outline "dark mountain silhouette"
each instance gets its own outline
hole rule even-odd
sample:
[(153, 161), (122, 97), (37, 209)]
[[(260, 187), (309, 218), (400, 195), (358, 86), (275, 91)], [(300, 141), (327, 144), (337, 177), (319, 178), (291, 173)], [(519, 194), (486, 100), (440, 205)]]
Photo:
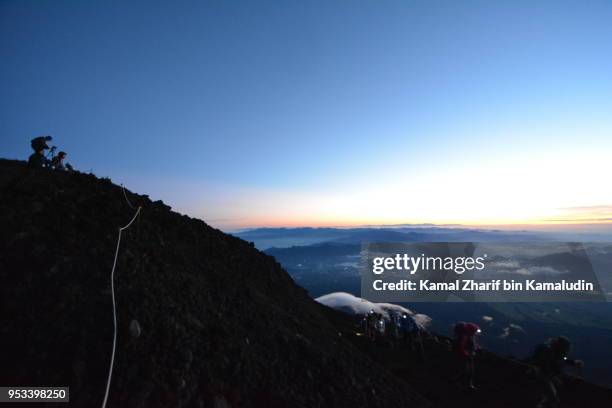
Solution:
[[(128, 192), (129, 200), (143, 208), (140, 218), (124, 234), (115, 277), (119, 325), (118, 346), (108, 407), (298, 406), (430, 406), (415, 390), (344, 340), (318, 304), (296, 285), (273, 258), (260, 252), (246, 242), (209, 227), (205, 222), (172, 212), (168, 206)], [(95, 407), (102, 402), (111, 350), (113, 327), (109, 277), (119, 228), (134, 216), (119, 186), (91, 175), (28, 170), (23, 162), (0, 161), (0, 211), (2, 222), (0, 245), (0, 306), (2, 324), (0, 334), (0, 385), (70, 385), (72, 406)], [(142, 333), (134, 338), (129, 327), (132, 320), (137, 321)]]
[[(427, 341), (425, 362), (409, 352), (371, 343), (356, 335), (352, 318), (315, 303), (289, 276), (271, 256), (264, 254), (245, 241), (222, 233), (199, 220), (175, 213), (161, 202), (128, 192), (129, 201), (142, 208), (141, 215), (123, 237), (115, 279), (119, 327), (117, 351), (108, 407), (407, 407), (527, 407), (532, 400), (535, 385), (525, 376), (529, 367), (485, 352), (477, 375), (483, 386), (477, 394), (467, 394), (451, 381), (455, 368), (444, 337)], [(91, 175), (26, 169), (24, 162), (0, 160), (0, 320), (0, 384), (15, 386), (70, 386), (71, 407), (96, 407), (101, 405), (107, 376), (113, 331), (110, 275), (119, 227), (125, 225), (134, 215), (119, 186)], [(563, 407), (608, 406), (612, 398), (610, 390), (572, 379), (567, 389)]]

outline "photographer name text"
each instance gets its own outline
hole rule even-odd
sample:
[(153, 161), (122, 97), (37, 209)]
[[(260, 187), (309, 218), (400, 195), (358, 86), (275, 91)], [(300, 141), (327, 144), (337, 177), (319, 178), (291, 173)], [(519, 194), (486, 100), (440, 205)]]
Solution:
[(589, 292), (594, 291), (594, 284), (585, 280), (569, 281), (563, 280), (556, 282), (541, 282), (534, 279), (529, 279), (522, 281), (499, 279), (495, 279), (487, 281), (479, 281), (471, 279), (465, 279), (446, 282), (436, 282), (426, 279), (415, 281), (406, 279), (402, 279), (396, 282), (387, 282), (380, 279), (373, 281), (372, 286), (375, 291), (561, 291), (572, 291)]

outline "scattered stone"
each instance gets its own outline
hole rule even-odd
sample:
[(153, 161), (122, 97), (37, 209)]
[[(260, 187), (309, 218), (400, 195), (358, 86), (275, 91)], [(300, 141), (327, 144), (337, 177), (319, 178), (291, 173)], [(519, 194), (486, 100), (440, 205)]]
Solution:
[(129, 327), (129, 329), (130, 333), (133, 338), (139, 338), (142, 332), (141, 327), (138, 321), (136, 320), (131, 320)]

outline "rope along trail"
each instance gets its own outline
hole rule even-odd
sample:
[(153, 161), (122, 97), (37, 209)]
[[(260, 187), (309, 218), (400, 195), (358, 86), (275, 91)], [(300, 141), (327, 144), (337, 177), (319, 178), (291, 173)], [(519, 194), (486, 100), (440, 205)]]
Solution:
[(129, 207), (133, 209), (136, 209), (136, 207), (132, 205), (132, 204), (128, 198), (125, 189), (125, 188), (122, 183), (121, 185), (124, 197)]
[[(130, 227), (137, 218), (142, 208), (138, 207), (133, 217), (129, 223), (124, 226), (119, 228), (117, 244), (112, 268), (111, 273), (111, 292), (113, 308), (113, 315), (114, 331), (112, 349), (111, 358), (108, 376), (104, 398), (101, 408), (105, 408), (107, 403), (111, 381), (114, 362), (116, 346), (117, 332), (117, 323), (116, 306), (114, 284), (114, 276), (121, 242), (122, 232)], [(128, 200), (123, 188), (125, 198), (130, 207), (134, 208)]]

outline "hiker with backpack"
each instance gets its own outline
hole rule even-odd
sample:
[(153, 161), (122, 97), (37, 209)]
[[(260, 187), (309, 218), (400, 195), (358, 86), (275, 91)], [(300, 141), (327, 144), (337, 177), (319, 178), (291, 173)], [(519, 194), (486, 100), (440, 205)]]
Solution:
[(31, 140), (31, 146), (35, 153), (29, 156), (28, 162), (28, 166), (32, 168), (46, 168), (50, 167), (50, 162), (46, 156), (45, 151), (51, 149), (46, 143), (52, 140), (52, 136), (40, 136)]
[(376, 316), (374, 322), (375, 335), (377, 339), (384, 339), (386, 332), (386, 322), (383, 315), (379, 313), (376, 313)]
[(561, 376), (566, 366), (572, 366), (580, 368), (584, 365), (581, 360), (575, 360), (567, 358), (571, 348), (571, 343), (567, 337), (559, 336), (550, 339), (546, 342), (536, 347), (532, 360), (541, 391), (541, 395), (537, 408), (558, 407), (560, 402), (558, 393), (558, 389), (561, 384)]
[(414, 318), (405, 312), (401, 314), (398, 324), (401, 338), (404, 345), (414, 351), (415, 347), (415, 343), (420, 333), (419, 334), (420, 329)]
[(459, 360), (462, 370), (461, 374), (459, 376), (465, 383), (468, 389), (475, 390), (478, 388), (474, 385), (475, 363), (475, 357), (477, 352), (480, 348), (477, 341), (477, 337), (481, 332), (479, 326), (474, 323), (459, 322), (454, 327), (453, 349)]
[(389, 312), (390, 319), (387, 325), (387, 336), (390, 346), (396, 348), (400, 343), (400, 338), (401, 340), (399, 329), (399, 325), (400, 315), (397, 313)]
[(67, 154), (66, 152), (62, 151), (60, 151), (57, 156), (53, 157), (51, 161), (50, 162), (50, 167), (56, 170), (63, 171), (73, 171), (73, 167), (68, 163), (64, 163), (64, 159), (66, 158)]
[(374, 310), (370, 310), (365, 317), (365, 330), (366, 338), (373, 341), (376, 339), (375, 326), (376, 318), (376, 314)]

